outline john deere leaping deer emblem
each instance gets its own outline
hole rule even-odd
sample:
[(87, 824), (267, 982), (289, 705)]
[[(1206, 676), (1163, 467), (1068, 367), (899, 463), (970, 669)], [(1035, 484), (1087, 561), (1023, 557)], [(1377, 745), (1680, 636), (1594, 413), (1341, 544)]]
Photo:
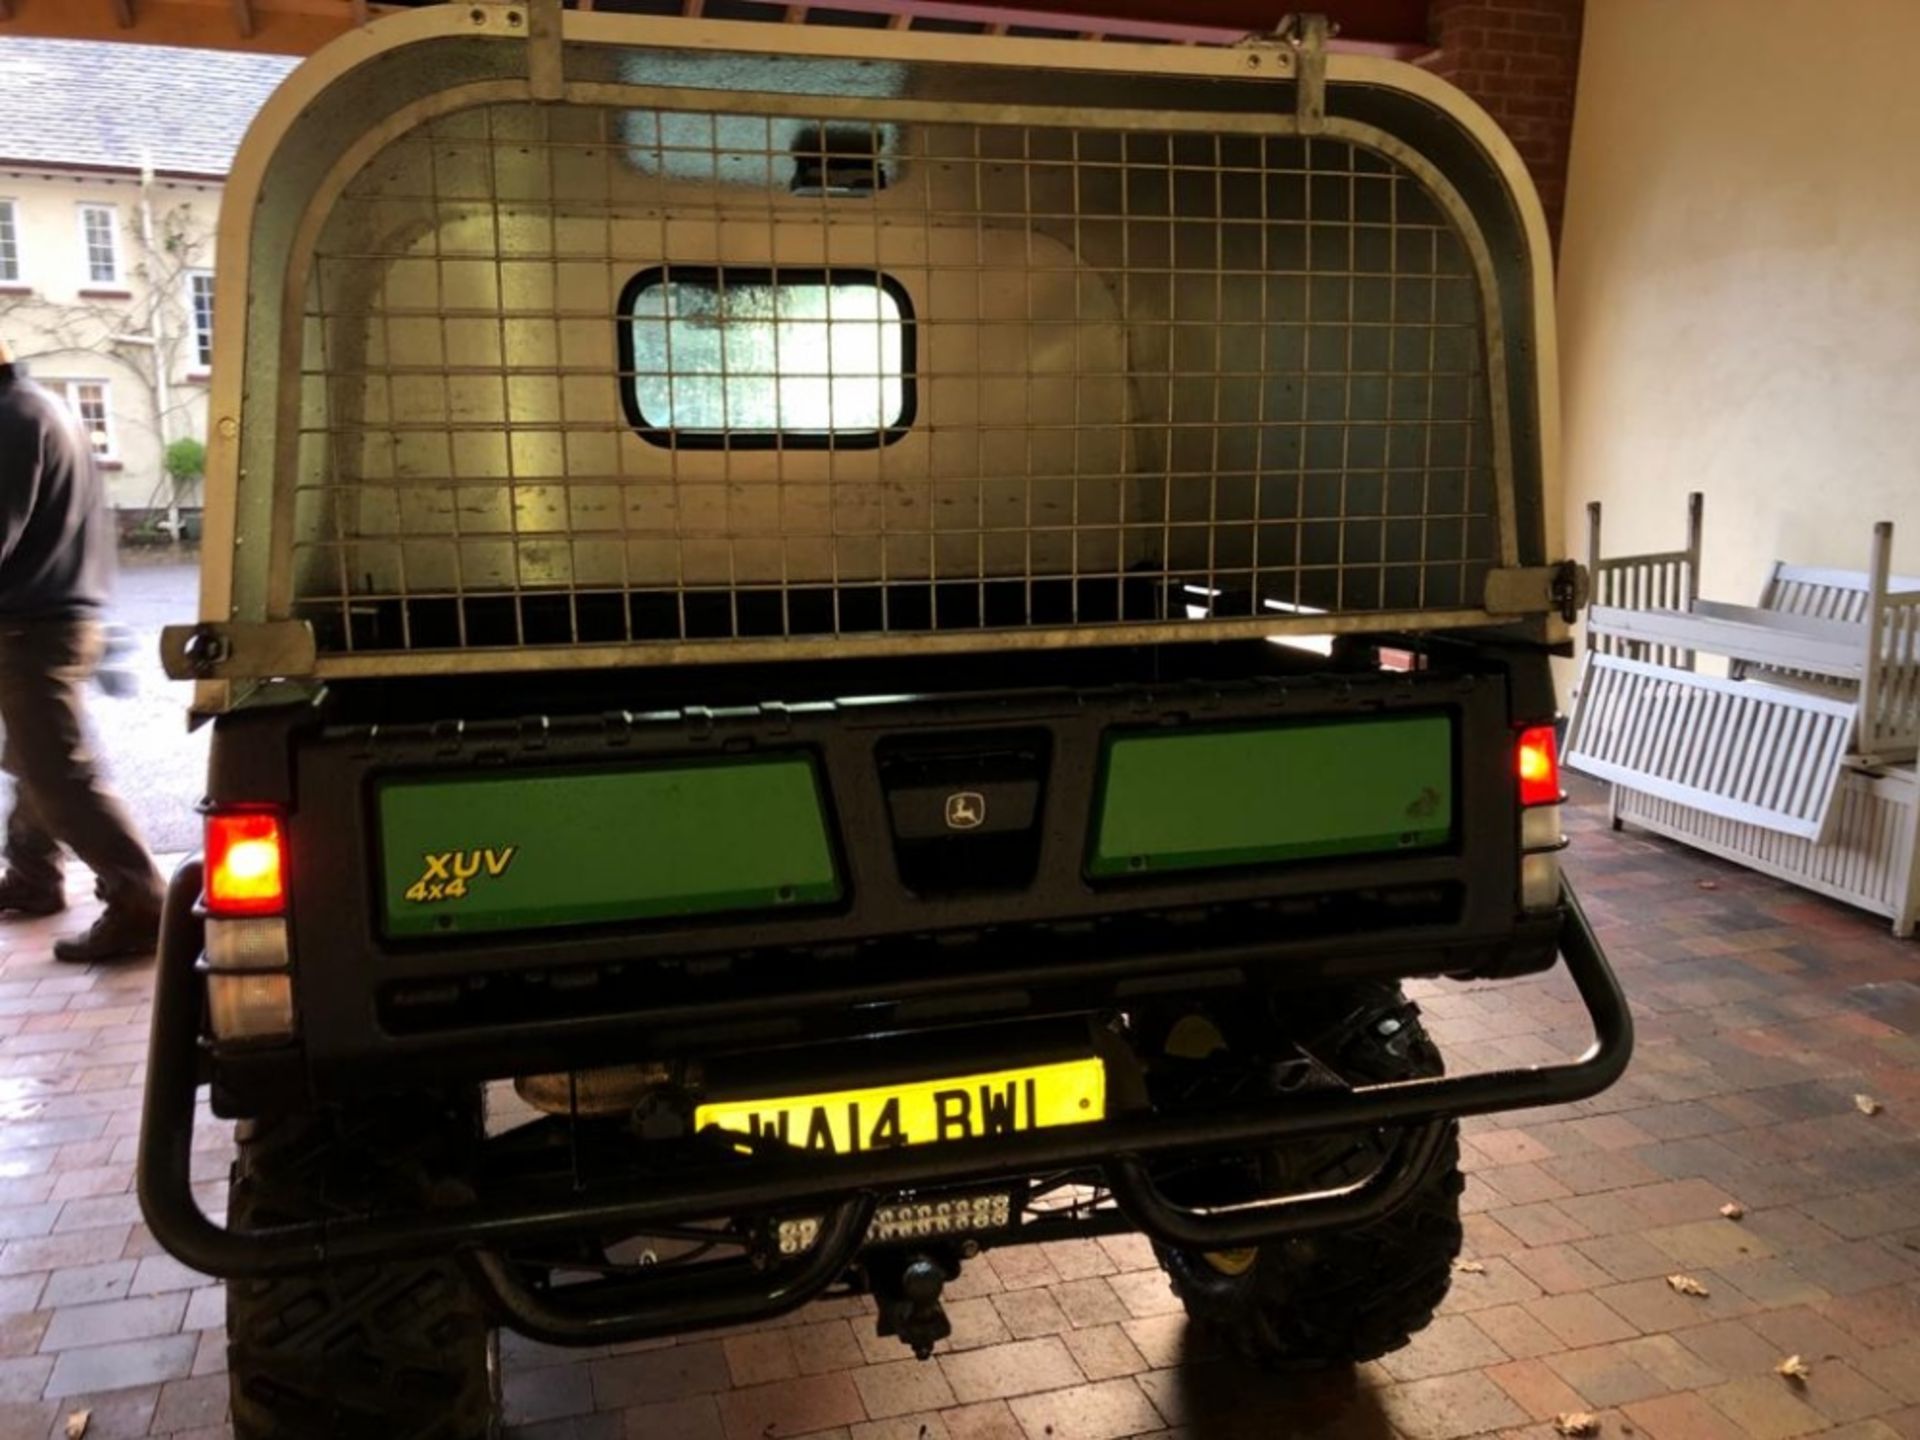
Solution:
[(978, 792), (963, 791), (948, 795), (945, 804), (945, 816), (947, 827), (952, 830), (970, 830), (980, 827), (986, 819), (986, 803), (984, 795)]

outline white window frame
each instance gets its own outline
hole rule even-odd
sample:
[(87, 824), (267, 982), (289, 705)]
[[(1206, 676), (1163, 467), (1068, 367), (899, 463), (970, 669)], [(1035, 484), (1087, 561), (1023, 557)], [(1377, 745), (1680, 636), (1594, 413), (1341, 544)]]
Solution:
[[(186, 271), (184, 300), (187, 314), (189, 339), (193, 348), (189, 370), (193, 374), (210, 373), (214, 343), (214, 271), (209, 268), (197, 268)], [(206, 295), (206, 323), (203, 330), (197, 298), (198, 288), (203, 282)]]
[[(111, 381), (90, 377), (62, 377), (44, 382), (58, 387), (64, 402), (80, 430), (81, 438), (85, 442), (97, 463), (118, 463), (119, 455), (115, 431)], [(95, 450), (82, 412), (77, 391), (84, 386), (99, 387), (103, 412), (102, 430), (105, 436), (105, 448)]]
[(20, 243), (20, 214), (17, 200), (9, 196), (0, 196), (0, 215), (4, 215), (8, 242), (12, 251), (11, 259), (0, 258), (0, 284), (15, 285), (22, 284), (23, 266)]
[[(81, 202), (76, 209), (80, 236), (80, 254), (84, 278), (82, 288), (117, 288), (123, 283), (120, 259), (119, 212), (118, 205), (100, 202)], [(93, 246), (88, 224), (88, 215), (94, 211), (107, 216), (107, 237), (110, 272), (105, 278), (95, 273), (93, 261)]]

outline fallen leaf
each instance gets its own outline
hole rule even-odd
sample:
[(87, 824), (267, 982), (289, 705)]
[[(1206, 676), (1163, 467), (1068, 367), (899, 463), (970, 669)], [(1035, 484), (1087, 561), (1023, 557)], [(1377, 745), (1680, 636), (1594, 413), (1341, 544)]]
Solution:
[(1476, 1275), (1485, 1273), (1486, 1268), (1483, 1262), (1467, 1259), (1456, 1259), (1453, 1263), (1453, 1269), (1459, 1273)]
[(1782, 1360), (1775, 1368), (1776, 1373), (1796, 1384), (1804, 1385), (1810, 1373), (1810, 1368), (1799, 1354), (1793, 1354)]
[(1878, 1100), (1868, 1094), (1857, 1094), (1854, 1098), (1854, 1103), (1856, 1107), (1862, 1114), (1870, 1117), (1878, 1115), (1884, 1108)]
[(1692, 1276), (1683, 1274), (1673, 1274), (1666, 1277), (1667, 1285), (1676, 1292), (1693, 1297), (1706, 1297), (1710, 1292), (1702, 1283)]
[(68, 1413), (65, 1423), (65, 1432), (66, 1440), (81, 1440), (87, 1433), (91, 1418), (91, 1411), (85, 1409)]
[(1586, 1412), (1564, 1412), (1555, 1417), (1554, 1426), (1559, 1435), (1572, 1437), (1591, 1436), (1599, 1433), (1600, 1423), (1597, 1416)]
[(1744, 1206), (1736, 1202), (1730, 1202), (1720, 1207), (1719, 1213), (1725, 1218), (1736, 1221), (1744, 1219), (1746, 1212)]

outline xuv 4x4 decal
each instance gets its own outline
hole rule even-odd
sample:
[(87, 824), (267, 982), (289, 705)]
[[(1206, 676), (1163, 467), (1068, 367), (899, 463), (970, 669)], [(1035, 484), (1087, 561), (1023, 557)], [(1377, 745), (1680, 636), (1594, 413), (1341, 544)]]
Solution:
[(423, 854), (424, 872), (403, 894), (407, 903), (422, 904), (466, 898), (470, 883), (481, 878), (498, 878), (507, 872), (519, 847), (508, 846), (499, 850), (491, 848), (447, 851)]

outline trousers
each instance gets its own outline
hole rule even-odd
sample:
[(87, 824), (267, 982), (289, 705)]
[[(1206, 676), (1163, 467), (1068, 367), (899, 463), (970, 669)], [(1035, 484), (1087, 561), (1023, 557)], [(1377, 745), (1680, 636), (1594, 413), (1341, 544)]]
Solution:
[(162, 895), (162, 880), (128, 813), (100, 774), (88, 741), (82, 692), (105, 650), (104, 630), (92, 621), (0, 619), (0, 721), (6, 735), (0, 765), (16, 782), (14, 805), (6, 825), (5, 854), (9, 874), (26, 889), (61, 888), (60, 843), (64, 843), (95, 873), (97, 894), (111, 907), (157, 911)]

